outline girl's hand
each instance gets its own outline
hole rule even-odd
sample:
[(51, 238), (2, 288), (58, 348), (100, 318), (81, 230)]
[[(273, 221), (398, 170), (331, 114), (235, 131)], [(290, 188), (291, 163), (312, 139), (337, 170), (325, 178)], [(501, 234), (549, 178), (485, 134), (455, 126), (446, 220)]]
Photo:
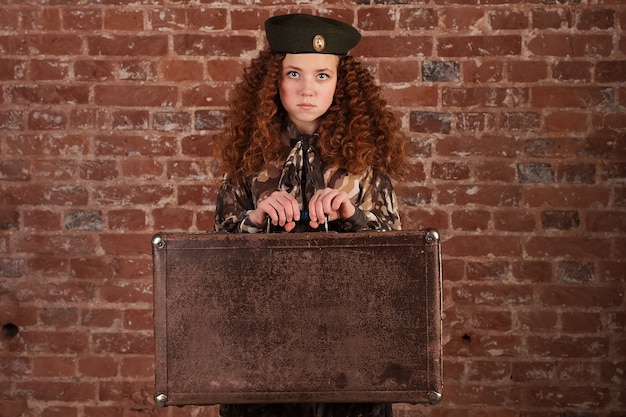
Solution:
[(257, 208), (249, 213), (249, 219), (256, 225), (261, 227), (265, 225), (269, 216), (273, 225), (283, 227), (287, 232), (292, 231), (296, 224), (295, 222), (300, 219), (300, 212), (298, 204), (294, 197), (284, 191), (275, 191), (270, 196), (259, 202)]
[(346, 219), (354, 215), (356, 209), (350, 200), (346, 192), (330, 188), (325, 188), (316, 192), (309, 202), (309, 215), (311, 219), (310, 226), (316, 228), (325, 223), (325, 216), (330, 221), (341, 219)]

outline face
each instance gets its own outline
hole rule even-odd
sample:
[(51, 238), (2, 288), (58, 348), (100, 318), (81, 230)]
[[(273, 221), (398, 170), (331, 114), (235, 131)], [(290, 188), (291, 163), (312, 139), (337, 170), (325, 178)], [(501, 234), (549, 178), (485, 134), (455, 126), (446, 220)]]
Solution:
[(291, 120), (302, 134), (312, 134), (318, 127), (320, 118), (328, 109), (332, 103), (337, 81), (337, 69), (340, 57), (330, 54), (312, 54), (286, 54), (282, 64), (282, 70), (279, 82), (279, 92), (281, 101)]

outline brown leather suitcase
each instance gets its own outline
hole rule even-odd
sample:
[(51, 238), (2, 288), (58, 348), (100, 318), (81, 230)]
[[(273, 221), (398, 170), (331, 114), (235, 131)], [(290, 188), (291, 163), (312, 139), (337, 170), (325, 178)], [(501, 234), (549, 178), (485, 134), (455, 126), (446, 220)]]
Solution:
[(433, 404), (440, 401), (442, 390), (440, 241), (436, 230), (390, 232), (270, 234), (249, 235), (161, 233), (153, 237), (156, 362), (156, 385), (155, 402), (157, 406), (297, 402), (400, 402)]

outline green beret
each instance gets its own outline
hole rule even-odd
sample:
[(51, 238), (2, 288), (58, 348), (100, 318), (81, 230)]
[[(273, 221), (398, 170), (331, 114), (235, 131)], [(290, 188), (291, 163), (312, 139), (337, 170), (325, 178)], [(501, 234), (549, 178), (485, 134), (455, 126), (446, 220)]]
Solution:
[(361, 37), (360, 33), (351, 25), (332, 19), (304, 14), (288, 14), (269, 18), (265, 23), (266, 36), (272, 51), (279, 53), (319, 53), (339, 55), (345, 55), (351, 49), (357, 45)]

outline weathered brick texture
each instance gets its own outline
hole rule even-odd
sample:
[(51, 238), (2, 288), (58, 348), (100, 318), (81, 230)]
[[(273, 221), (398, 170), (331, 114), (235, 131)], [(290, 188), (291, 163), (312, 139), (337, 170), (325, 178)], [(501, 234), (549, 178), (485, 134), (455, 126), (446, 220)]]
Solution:
[(407, 151), (412, 163), (407, 177), (397, 184), (405, 229), (438, 227), (443, 239), (444, 305), (444, 402), (434, 407), (395, 405), (396, 416), (617, 417), (626, 414), (626, 295), (626, 4), (621, 0), (512, 0), (332, 1), (300, 2), (184, 0), (0, 0), (0, 335), (0, 417), (58, 417), (217, 416), (216, 407), (157, 409), (153, 404), (153, 360), (151, 235), (160, 230), (202, 232), (212, 228), (217, 180), (213, 177), (212, 135), (220, 129), (233, 84), (259, 48), (264, 47), (263, 22), (269, 16), (289, 11), (313, 12), (350, 22), (361, 29), (364, 41), (355, 49), (383, 87), (385, 98), (411, 138)]

